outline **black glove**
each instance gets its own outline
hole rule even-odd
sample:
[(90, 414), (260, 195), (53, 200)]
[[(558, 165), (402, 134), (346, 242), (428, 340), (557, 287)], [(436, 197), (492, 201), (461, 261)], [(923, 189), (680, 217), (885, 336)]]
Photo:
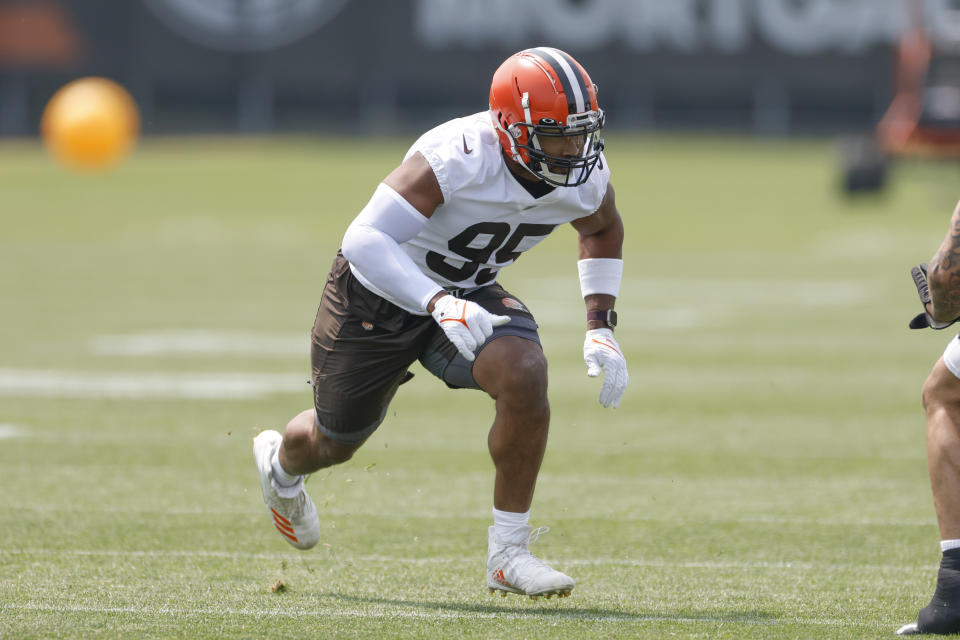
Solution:
[(933, 319), (926, 310), (926, 305), (931, 301), (927, 279), (927, 264), (923, 263), (918, 266), (911, 269), (911, 275), (918, 292), (924, 311), (913, 318), (909, 324), (909, 328), (914, 329), (921, 329), (929, 327), (938, 330), (946, 328), (960, 320), (960, 318), (956, 318), (949, 322), (940, 322)]

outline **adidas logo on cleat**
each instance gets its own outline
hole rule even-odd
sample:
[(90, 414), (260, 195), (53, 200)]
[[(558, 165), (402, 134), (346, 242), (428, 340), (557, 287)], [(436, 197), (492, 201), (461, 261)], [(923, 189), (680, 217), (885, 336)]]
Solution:
[(284, 517), (271, 507), (269, 508), (273, 516), (275, 526), (280, 532), (282, 534), (293, 542), (299, 542), (298, 538), (296, 537), (295, 532), (289, 520)]
[(497, 539), (493, 526), (488, 528), (487, 585), (491, 592), (499, 590), (504, 598), (508, 592), (538, 600), (541, 595), (551, 599), (554, 594), (559, 598), (568, 596), (574, 587), (574, 581), (568, 576), (549, 567), (530, 552), (529, 544), (548, 530), (544, 527), (534, 530), (527, 526), (525, 531), (527, 539), (518, 543), (506, 544)]
[(502, 569), (498, 569), (491, 574), (492, 579), (496, 582), (507, 587), (513, 587), (505, 578)]
[(264, 430), (253, 440), (254, 456), (259, 475), (264, 501), (276, 529), (287, 542), (299, 549), (306, 550), (316, 545), (320, 536), (320, 527), (318, 515), (314, 504), (304, 489), (301, 477), (293, 487), (284, 487), (283, 492), (289, 495), (282, 495), (279, 487), (274, 486), (271, 459), (282, 441), (282, 434), (272, 430)]

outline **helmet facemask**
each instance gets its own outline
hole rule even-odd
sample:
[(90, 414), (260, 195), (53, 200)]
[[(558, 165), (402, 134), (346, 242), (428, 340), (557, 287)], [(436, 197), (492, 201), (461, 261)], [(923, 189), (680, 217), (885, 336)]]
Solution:
[[(603, 109), (591, 110), (569, 115), (565, 124), (550, 118), (541, 118), (538, 123), (533, 123), (529, 105), (529, 95), (524, 93), (521, 101), (526, 120), (508, 125), (508, 132), (514, 159), (535, 176), (554, 186), (577, 186), (586, 182), (599, 161), (605, 143), (597, 134), (605, 123)], [(583, 137), (582, 143), (578, 144), (579, 153), (576, 157), (552, 155), (543, 150), (541, 139)]]
[(567, 53), (551, 47), (536, 47), (518, 52), (503, 62), (493, 75), (490, 92), (490, 113), (502, 148), (507, 157), (520, 164), (531, 176), (553, 186), (578, 186), (587, 182), (600, 160), (604, 144), (598, 133), (604, 125), (604, 113), (597, 102), (597, 88), (583, 67)]

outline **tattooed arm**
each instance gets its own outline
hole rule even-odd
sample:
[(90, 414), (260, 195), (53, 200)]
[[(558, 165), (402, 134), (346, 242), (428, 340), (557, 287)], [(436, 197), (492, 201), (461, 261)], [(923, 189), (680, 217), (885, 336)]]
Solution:
[(960, 316), (960, 204), (959, 202), (951, 217), (949, 230), (937, 252), (931, 260), (927, 277), (931, 301), (927, 312), (937, 321), (948, 322)]

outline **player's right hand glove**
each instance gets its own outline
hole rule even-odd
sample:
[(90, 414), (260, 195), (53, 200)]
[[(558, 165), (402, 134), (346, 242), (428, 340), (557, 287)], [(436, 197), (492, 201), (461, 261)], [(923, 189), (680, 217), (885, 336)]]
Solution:
[(464, 358), (472, 362), (475, 358), (474, 352), (492, 333), (494, 327), (505, 325), (511, 320), (509, 316), (492, 314), (476, 303), (460, 299), (448, 294), (436, 300), (432, 316)]
[(912, 329), (920, 329), (929, 327), (935, 329), (943, 329), (957, 322), (960, 318), (956, 318), (948, 322), (941, 322), (937, 321), (931, 316), (927, 310), (927, 306), (931, 301), (927, 279), (927, 264), (923, 263), (911, 269), (911, 275), (918, 292), (924, 311), (916, 316), (910, 321), (909, 326)]
[(610, 329), (595, 329), (587, 331), (583, 349), (588, 377), (596, 377), (603, 373), (604, 379), (599, 399), (600, 403), (605, 407), (612, 406), (617, 409), (624, 393), (629, 379), (626, 360)]

